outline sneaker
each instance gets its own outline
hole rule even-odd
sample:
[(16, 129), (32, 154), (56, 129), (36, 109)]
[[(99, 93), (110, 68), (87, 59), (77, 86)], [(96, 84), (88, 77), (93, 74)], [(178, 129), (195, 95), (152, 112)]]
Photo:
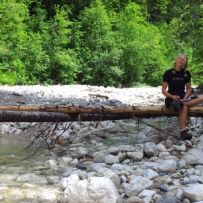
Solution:
[(192, 135), (188, 133), (188, 131), (186, 128), (184, 131), (183, 129), (180, 133), (180, 136), (182, 140), (191, 140), (192, 139)]

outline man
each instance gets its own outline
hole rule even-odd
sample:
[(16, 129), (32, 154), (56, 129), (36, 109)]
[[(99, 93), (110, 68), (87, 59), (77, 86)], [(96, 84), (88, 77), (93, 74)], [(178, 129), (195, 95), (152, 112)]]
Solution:
[[(177, 102), (181, 100), (186, 100), (191, 94), (191, 89), (192, 91), (191, 84), (191, 75), (187, 68), (188, 60), (186, 55), (184, 54), (179, 54), (176, 59), (175, 62), (174, 67), (168, 70), (167, 69), (163, 75), (162, 92), (165, 97), (165, 104), (167, 108), (175, 110), (174, 105), (173, 107), (174, 102)], [(178, 110), (179, 114), (179, 119), (180, 135), (181, 139), (185, 140), (189, 140), (193, 137), (187, 132), (186, 126), (187, 108), (185, 107), (183, 112), (183, 109)]]

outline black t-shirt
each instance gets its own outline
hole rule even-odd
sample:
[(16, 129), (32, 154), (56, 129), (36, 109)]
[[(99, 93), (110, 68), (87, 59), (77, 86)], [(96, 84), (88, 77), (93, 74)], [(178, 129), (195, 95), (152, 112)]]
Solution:
[(173, 95), (177, 95), (183, 98), (185, 93), (185, 84), (191, 82), (191, 75), (189, 71), (187, 70), (182, 69), (181, 71), (177, 71), (173, 68), (166, 71), (165, 72), (163, 76), (163, 82), (167, 82), (168, 84), (168, 92)]

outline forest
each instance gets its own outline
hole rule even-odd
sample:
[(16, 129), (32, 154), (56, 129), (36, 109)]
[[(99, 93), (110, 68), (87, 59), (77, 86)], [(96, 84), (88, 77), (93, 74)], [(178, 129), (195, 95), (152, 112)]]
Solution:
[(163, 72), (167, 69), (173, 67), (176, 56), (180, 53), (184, 53), (188, 56), (189, 62), (189, 69), (192, 74), (192, 80), (193, 84), (197, 84), (203, 81), (203, 4), (202, 0), (0, 0), (0, 9), (0, 84), (19, 85), (26, 85), (41, 84), (46, 85), (63, 84), (83, 84), (122, 87), (131, 87), (139, 85), (146, 85), (157, 86), (161, 84)]

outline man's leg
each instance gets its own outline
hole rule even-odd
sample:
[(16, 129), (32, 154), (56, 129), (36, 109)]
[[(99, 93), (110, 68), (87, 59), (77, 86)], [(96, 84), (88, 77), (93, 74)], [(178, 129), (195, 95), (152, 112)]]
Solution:
[(191, 101), (185, 102), (184, 101), (184, 105), (188, 106), (192, 106), (201, 102), (203, 102), (203, 95), (199, 95), (198, 98), (190, 100)]
[(188, 107), (185, 105), (184, 105), (182, 110), (180, 111), (179, 116), (179, 122), (180, 130), (185, 130), (186, 129), (187, 117)]
[(184, 105), (182, 110), (179, 113), (179, 120), (180, 132), (180, 136), (182, 140), (190, 140), (192, 139), (192, 135), (188, 133), (188, 130), (186, 128), (187, 122), (187, 118), (188, 106)]
[(198, 98), (192, 100), (187, 102), (184, 102), (184, 105), (182, 110), (180, 111), (179, 116), (179, 121), (180, 131), (180, 135), (183, 140), (189, 140), (193, 137), (189, 134), (188, 133), (186, 128), (187, 124), (187, 115), (188, 109), (189, 107), (199, 103), (202, 102), (203, 102), (203, 95), (199, 95), (201, 96), (198, 96)]

